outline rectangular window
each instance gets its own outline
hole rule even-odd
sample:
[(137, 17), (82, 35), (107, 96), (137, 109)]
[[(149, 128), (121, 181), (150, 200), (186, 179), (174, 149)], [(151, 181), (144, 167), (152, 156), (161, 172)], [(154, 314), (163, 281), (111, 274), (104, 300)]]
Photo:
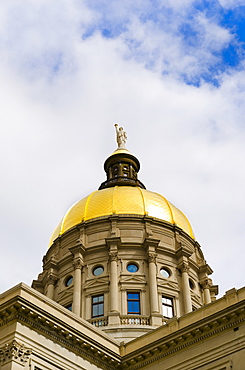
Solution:
[(93, 296), (92, 299), (92, 317), (95, 317), (104, 316), (104, 295), (102, 294), (103, 295)]
[(133, 292), (135, 293), (128, 292), (127, 295), (127, 306), (128, 308), (127, 313), (130, 314), (139, 315), (140, 313), (140, 293), (138, 292)]
[(162, 296), (162, 313), (165, 318), (172, 318), (174, 315), (173, 299), (168, 297)]

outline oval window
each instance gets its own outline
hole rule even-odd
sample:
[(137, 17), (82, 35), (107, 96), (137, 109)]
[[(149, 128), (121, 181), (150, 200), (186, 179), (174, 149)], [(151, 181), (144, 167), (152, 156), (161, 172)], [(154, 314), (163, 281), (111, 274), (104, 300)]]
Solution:
[(73, 281), (73, 277), (72, 276), (68, 276), (65, 281), (65, 286), (67, 287), (71, 285)]
[(127, 265), (127, 271), (133, 273), (137, 272), (138, 270), (138, 266), (135, 264), (131, 263)]
[(169, 270), (165, 268), (161, 268), (160, 271), (161, 275), (165, 278), (171, 277), (170, 276), (170, 271)]
[(94, 276), (98, 276), (102, 274), (104, 271), (104, 267), (102, 266), (98, 266), (94, 268), (93, 273)]

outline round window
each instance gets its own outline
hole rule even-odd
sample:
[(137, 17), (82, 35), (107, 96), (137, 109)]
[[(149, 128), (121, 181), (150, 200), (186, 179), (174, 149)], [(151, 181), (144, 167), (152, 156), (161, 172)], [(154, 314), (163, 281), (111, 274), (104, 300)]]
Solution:
[(102, 266), (98, 266), (94, 268), (93, 273), (94, 276), (98, 276), (102, 274), (104, 271), (104, 267)]
[(137, 272), (138, 270), (138, 266), (136, 264), (132, 263), (131, 263), (127, 265), (127, 271), (133, 273)]
[(71, 285), (73, 281), (73, 277), (71, 276), (70, 276), (66, 278), (65, 282), (65, 286), (67, 287)]
[(161, 275), (165, 278), (168, 278), (170, 275), (170, 271), (169, 270), (165, 268), (161, 268), (160, 271)]

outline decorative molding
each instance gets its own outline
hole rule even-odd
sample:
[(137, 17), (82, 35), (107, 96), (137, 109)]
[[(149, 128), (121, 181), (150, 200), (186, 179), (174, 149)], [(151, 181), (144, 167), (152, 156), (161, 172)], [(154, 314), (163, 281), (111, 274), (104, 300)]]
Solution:
[[(198, 311), (192, 313), (193, 317), (192, 325), (182, 327), (182, 318), (176, 318), (170, 319), (160, 330), (164, 330), (158, 340), (151, 342), (123, 357), (87, 336), (75, 326), (70, 325), (45, 311), (21, 296), (16, 296), (0, 307), (0, 326), (4, 326), (17, 321), (22, 324), (41, 334), (78, 355), (83, 357), (92, 363), (105, 370), (120, 369), (136, 370), (170, 355), (191, 347), (195, 344), (225, 331), (235, 329), (245, 323), (245, 302), (244, 298), (230, 306), (227, 302), (222, 310), (215, 311), (216, 306), (213, 306), (213, 313), (210, 314), (211, 305), (207, 311), (203, 307), (203, 313), (207, 312), (208, 316), (202, 315), (202, 320)], [(6, 351), (6, 347), (0, 349), (1, 360), (6, 361), (8, 352), (12, 357), (12, 351)], [(20, 349), (13, 347), (13, 353), (24, 353), (24, 357), (28, 355), (27, 348), (22, 346)], [(237, 293), (232, 290), (226, 294), (231, 298), (235, 299)], [(175, 331), (167, 330), (168, 325), (177, 330)], [(222, 300), (226, 303), (226, 295)], [(244, 342), (240, 343), (244, 346)]]
[(183, 349), (191, 346), (205, 339), (229, 329), (241, 325), (245, 320), (244, 313), (245, 309), (241, 309), (236, 313), (224, 315), (224, 316), (215, 320), (210, 320), (210, 322), (198, 326), (190, 331), (182, 332), (175, 336), (170, 335), (166, 337), (160, 342), (153, 344), (153, 346), (146, 346), (143, 351), (136, 351), (126, 357), (122, 360), (122, 369), (126, 368), (129, 370), (134, 370), (142, 368), (149, 364), (159, 360)]
[(78, 257), (76, 257), (75, 259), (74, 257), (73, 264), (74, 269), (79, 269), (81, 270), (83, 268), (84, 264), (82, 258)]
[(56, 281), (57, 283), (58, 278), (57, 276), (51, 273), (48, 275), (47, 281), (47, 285), (55, 285)]
[(130, 276), (122, 277), (119, 282), (120, 284), (127, 283), (141, 283), (146, 284), (146, 280), (145, 277), (138, 276), (132, 275), (134, 276)]
[(158, 285), (157, 283), (158, 287), (165, 287), (163, 288), (168, 287), (173, 288), (175, 290), (179, 291), (179, 287), (178, 283), (170, 280), (157, 279)]
[(97, 279), (92, 279), (88, 281), (83, 285), (84, 289), (85, 290), (91, 287), (93, 288), (95, 287), (99, 287), (103, 285), (104, 285), (108, 286), (109, 282), (109, 279), (107, 278), (95, 278)]
[(149, 252), (148, 255), (148, 263), (152, 263), (156, 264), (157, 253), (153, 252)]
[(115, 261), (117, 262), (118, 260), (118, 252), (116, 251), (111, 251), (110, 253), (109, 251), (109, 256), (110, 262)]
[(188, 264), (188, 262), (184, 262), (186, 261), (183, 262), (178, 265), (178, 269), (179, 269), (181, 273), (185, 273), (183, 272), (189, 273), (190, 268)]
[[(118, 369), (121, 361), (121, 357), (106, 348), (95, 342), (90, 338), (84, 336), (82, 332), (78, 332), (75, 328), (71, 327), (64, 322), (62, 323), (54, 317), (48, 316), (48, 317), (36, 307), (29, 308), (28, 302), (17, 302), (12, 304), (5, 312), (3, 317), (0, 310), (0, 326), (5, 325), (16, 320), (22, 324), (41, 334), (78, 355), (86, 359), (100, 368), (106, 370)], [(24, 359), (28, 360), (28, 349), (18, 344), (18, 347), (14, 342), (14, 345), (5, 350), (5, 347), (0, 348), (0, 359), (6, 362), (13, 352), (13, 356), (19, 357), (23, 364)]]
[(18, 343), (15, 339), (13, 341), (5, 345), (4, 347), (0, 348), (0, 362), (3, 366), (6, 362), (11, 361), (16, 361), (24, 365), (28, 360), (32, 352), (32, 349), (28, 348), (27, 348), (22, 344)]
[(208, 279), (206, 279), (202, 281), (201, 280), (201, 285), (202, 289), (210, 289), (210, 288), (212, 285), (212, 280), (207, 278)]

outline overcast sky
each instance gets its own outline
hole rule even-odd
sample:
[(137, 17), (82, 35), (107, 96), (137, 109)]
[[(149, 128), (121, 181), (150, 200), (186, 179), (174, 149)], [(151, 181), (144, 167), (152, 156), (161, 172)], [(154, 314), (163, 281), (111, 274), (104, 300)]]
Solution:
[(215, 284), (219, 284), (221, 296), (228, 288), (245, 286), (245, 229), (244, 225), (245, 203), (245, 122), (245, 64), (244, 60), (245, 24), (245, 0), (194, 1), (190, 0), (133, 0), (113, 1), (91, 0), (87, 1), (71, 0), (7, 0), (0, 3), (0, 120), (1, 124), (0, 147), (1, 178), (0, 267), (0, 293), (23, 280), (29, 285), (41, 271), (42, 257), (46, 252), (51, 234), (66, 211), (73, 203), (97, 189), (104, 179), (103, 162), (116, 148), (114, 123), (118, 122), (128, 133), (127, 147), (142, 162), (139, 177), (148, 189), (160, 193), (186, 214), (190, 221), (207, 261), (214, 271), (212, 278)]

